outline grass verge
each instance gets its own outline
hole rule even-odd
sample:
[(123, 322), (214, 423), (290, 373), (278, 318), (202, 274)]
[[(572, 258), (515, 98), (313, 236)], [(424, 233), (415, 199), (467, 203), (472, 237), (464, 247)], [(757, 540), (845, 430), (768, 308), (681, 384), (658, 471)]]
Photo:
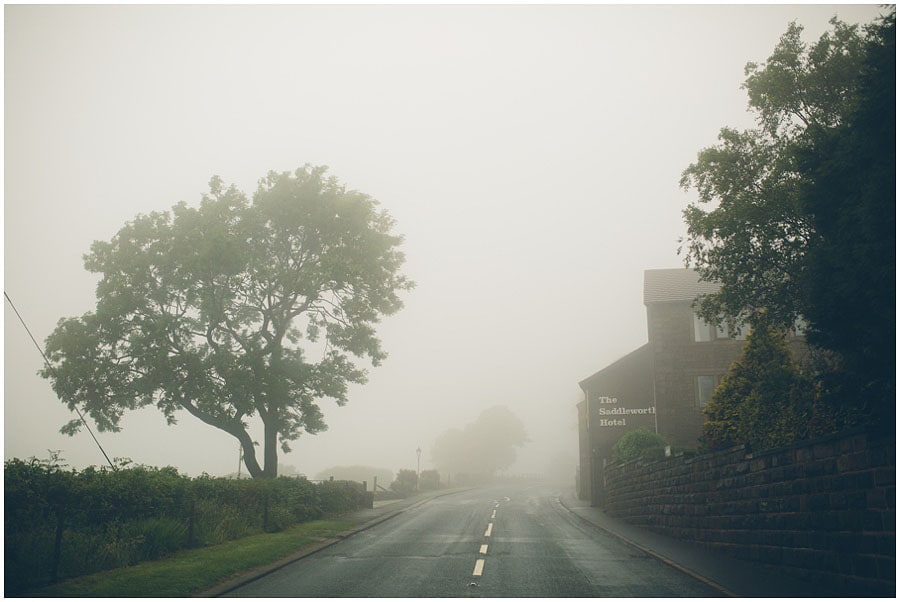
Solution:
[(297, 525), (282, 532), (259, 534), (214, 546), (183, 551), (162, 560), (141, 563), (131, 567), (106, 571), (69, 580), (31, 592), (27, 595), (38, 597), (185, 597), (208, 589), (243, 572), (275, 562), (307, 546), (335, 536), (351, 527), (351, 523), (339, 521), (321, 520)]

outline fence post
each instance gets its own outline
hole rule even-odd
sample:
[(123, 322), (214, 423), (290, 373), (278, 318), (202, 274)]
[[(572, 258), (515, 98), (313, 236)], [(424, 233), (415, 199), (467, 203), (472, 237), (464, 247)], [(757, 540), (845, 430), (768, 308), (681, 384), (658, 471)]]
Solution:
[(195, 499), (192, 495), (190, 499), (189, 518), (188, 522), (187, 545), (188, 548), (192, 548), (194, 545), (194, 534), (195, 512)]
[(56, 509), (57, 521), (51, 570), (51, 578), (54, 583), (58, 580), (58, 574), (61, 557), (61, 546), (64, 527), (64, 512), (61, 506)]

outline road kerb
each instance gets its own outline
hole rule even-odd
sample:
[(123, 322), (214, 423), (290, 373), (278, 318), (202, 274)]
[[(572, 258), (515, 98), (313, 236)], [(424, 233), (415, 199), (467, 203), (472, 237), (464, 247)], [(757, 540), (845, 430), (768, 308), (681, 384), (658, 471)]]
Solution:
[(719, 592), (726, 597), (742, 597), (722, 585), (680, 564), (675, 561), (660, 554), (638, 543), (631, 540), (617, 532), (603, 526), (576, 512), (564, 503), (562, 496), (559, 499), (560, 504), (575, 516), (587, 523), (613, 536), (627, 545), (660, 561), (676, 569), (701, 582)]
[(218, 585), (194, 594), (190, 597), (218, 597), (235, 589), (265, 576), (286, 566), (331, 546), (346, 538), (393, 518), (410, 509), (415, 508), (433, 499), (466, 491), (472, 488), (459, 488), (431, 495), (405, 505), (399, 504), (399, 507), (348, 530), (340, 533), (335, 537), (301, 547), (290, 555), (272, 563), (251, 570), (234, 577)]

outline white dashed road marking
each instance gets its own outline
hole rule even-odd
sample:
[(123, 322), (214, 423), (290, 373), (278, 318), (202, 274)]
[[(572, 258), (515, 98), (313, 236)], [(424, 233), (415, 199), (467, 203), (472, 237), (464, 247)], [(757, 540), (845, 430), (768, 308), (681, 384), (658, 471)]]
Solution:
[[(485, 558), (478, 558), (476, 561), (472, 575), (478, 577), (482, 576), (484, 570)], [(483, 537), (490, 537), (493, 529), (493, 522), (489, 522), (486, 530)], [(480, 547), (479, 554), (483, 556), (487, 554), (488, 550), (488, 545), (483, 543)], [(495, 505), (491, 515), (492, 520), (496, 518), (497, 509), (501, 504), (495, 500)], [(504, 498), (504, 501), (509, 501), (509, 498)]]
[(484, 564), (484, 559), (477, 559), (475, 565), (473, 572), (473, 576), (481, 576), (483, 572)]

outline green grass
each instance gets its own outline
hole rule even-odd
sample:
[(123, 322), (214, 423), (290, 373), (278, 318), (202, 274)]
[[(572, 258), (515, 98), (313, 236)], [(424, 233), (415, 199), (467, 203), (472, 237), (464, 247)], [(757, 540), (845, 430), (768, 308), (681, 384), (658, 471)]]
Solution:
[(351, 527), (349, 522), (320, 520), (298, 525), (279, 533), (255, 535), (214, 546), (184, 551), (162, 560), (141, 563), (135, 566), (98, 573), (66, 581), (28, 593), (38, 597), (185, 597), (212, 587), (245, 571), (269, 564), (286, 557), (301, 548), (335, 536)]

